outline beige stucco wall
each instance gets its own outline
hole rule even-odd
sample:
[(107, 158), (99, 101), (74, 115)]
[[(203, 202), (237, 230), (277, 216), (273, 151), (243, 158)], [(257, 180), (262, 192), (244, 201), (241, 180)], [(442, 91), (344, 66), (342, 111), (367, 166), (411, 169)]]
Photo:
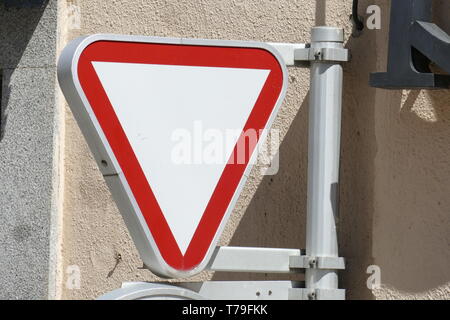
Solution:
[[(343, 106), (339, 232), (340, 254), (347, 258), (347, 269), (341, 273), (340, 287), (346, 288), (348, 298), (450, 298), (450, 234), (449, 230), (450, 202), (450, 95), (448, 91), (395, 91), (377, 90), (368, 86), (369, 72), (385, 69), (389, 15), (388, 1), (361, 1), (361, 14), (368, 4), (379, 4), (382, 9), (382, 30), (366, 30), (360, 38), (349, 38), (351, 27), (348, 17), (351, 11), (351, 1), (280, 1), (220, 0), (137, 1), (67, 0), (67, 5), (73, 9), (60, 12), (78, 23), (67, 24), (67, 41), (81, 35), (101, 32), (163, 36), (286, 42), (308, 42), (310, 27), (323, 24), (345, 27), (346, 45), (352, 52), (352, 61), (345, 65)], [(91, 299), (118, 287), (125, 281), (158, 280), (149, 271), (140, 269), (142, 264), (110, 194), (70, 111), (66, 107), (64, 221), (62, 252), (63, 272), (71, 265), (78, 265), (81, 272), (81, 289), (71, 290), (66, 287), (67, 274), (62, 281), (62, 299)], [(222, 237), (221, 244), (302, 248), (305, 243), (306, 175), (307, 167), (307, 125), (309, 74), (308, 69), (289, 69), (289, 92), (273, 127), (281, 130), (280, 169), (276, 176), (261, 176), (255, 167)], [(366, 288), (366, 268), (373, 263), (381, 267), (382, 288), (372, 292)], [(266, 279), (266, 275), (211, 274), (204, 272), (194, 279)], [(437, 0), (441, 12), (449, 12), (448, 2)], [(437, 16), (448, 33), (450, 29), (442, 17)]]

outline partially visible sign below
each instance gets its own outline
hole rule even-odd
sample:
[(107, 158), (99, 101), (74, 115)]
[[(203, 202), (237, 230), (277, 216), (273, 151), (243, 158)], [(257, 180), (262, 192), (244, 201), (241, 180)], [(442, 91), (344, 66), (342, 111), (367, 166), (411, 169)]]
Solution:
[[(203, 271), (244, 184), (263, 130), (269, 128), (283, 99), (286, 89), (286, 70), (277, 53), (270, 46), (260, 43), (204, 40), (171, 39), (131, 36), (95, 35), (76, 40), (68, 45), (62, 54), (58, 66), (58, 76), (62, 89), (103, 173), (145, 264), (155, 273), (169, 277), (184, 277)], [(237, 130), (238, 134), (228, 135), (218, 161), (201, 162), (196, 155), (203, 154), (184, 145), (177, 148), (174, 142), (185, 143), (194, 137), (184, 134), (205, 129), (203, 136), (215, 137), (213, 132), (226, 132), (231, 129)], [(257, 132), (255, 143), (248, 143), (244, 158), (239, 156), (239, 145), (246, 144), (248, 131)], [(194, 153), (187, 159), (197, 159), (191, 162), (179, 161), (180, 153)]]

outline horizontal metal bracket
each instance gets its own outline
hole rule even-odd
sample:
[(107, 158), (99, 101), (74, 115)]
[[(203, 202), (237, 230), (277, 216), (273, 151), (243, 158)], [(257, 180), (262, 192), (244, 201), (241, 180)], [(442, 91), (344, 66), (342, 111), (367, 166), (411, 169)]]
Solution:
[(215, 281), (170, 283), (162, 282), (158, 283), (138, 282), (131, 282), (123, 283), (122, 288), (106, 293), (98, 299), (103, 300), (140, 300), (163, 299), (188, 299), (201, 300), (205, 299), (220, 300), (345, 300), (345, 289), (312, 289), (304, 288), (304, 283), (299, 281), (291, 281), (283, 280), (281, 281)]
[(296, 44), (288, 43), (267, 43), (277, 50), (287, 66), (307, 67), (310, 61), (333, 61), (344, 62), (349, 60), (349, 53), (348, 49), (342, 48), (325, 47), (319, 48), (311, 48), (309, 44), (300, 43)]
[(318, 48), (314, 48), (308, 47), (310, 48), (299, 48), (294, 51), (294, 60), (297, 61), (339, 61), (344, 62), (349, 60), (349, 56), (348, 49), (340, 48), (332, 48), (328, 47)]
[(345, 300), (345, 289), (318, 289), (296, 288), (290, 288), (288, 294), (288, 300)]
[(341, 270), (345, 269), (345, 263), (344, 258), (340, 257), (329, 257), (323, 256), (319, 257), (301, 256), (291, 256), (289, 259), (289, 264), (290, 268), (309, 268), (324, 269)]
[(267, 43), (271, 46), (275, 48), (283, 59), (287, 67), (288, 66), (296, 66), (295, 51), (298, 49), (303, 49), (309, 46), (308, 44), (300, 43), (296, 44), (290, 43)]
[[(282, 280), (280, 281), (214, 281), (177, 283), (176, 285), (196, 293), (207, 299), (220, 300), (287, 300), (291, 297), (290, 290), (295, 289), (300, 289), (304, 284), (303, 282)], [(298, 296), (292, 294), (292, 298), (297, 298)]]
[(345, 265), (344, 258), (338, 257), (328, 257), (324, 256), (316, 257), (312, 257), (304, 255), (304, 250), (296, 249), (268, 248), (242, 247), (228, 247), (216, 247), (207, 268), (212, 271), (239, 272), (272, 273), (302, 273), (304, 269), (313, 268), (339, 270), (345, 269)]
[(298, 273), (303, 271), (292, 269), (290, 265), (290, 257), (300, 257), (303, 252), (299, 249), (262, 248), (246, 247), (216, 247), (209, 264), (207, 268), (213, 271), (240, 272), (281, 273)]

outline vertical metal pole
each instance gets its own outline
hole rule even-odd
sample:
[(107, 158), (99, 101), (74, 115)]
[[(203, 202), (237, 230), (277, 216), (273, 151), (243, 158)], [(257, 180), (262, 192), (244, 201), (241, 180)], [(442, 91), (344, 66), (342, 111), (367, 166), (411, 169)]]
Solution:
[[(339, 28), (327, 27), (313, 27), (311, 34), (311, 47), (316, 59), (311, 61), (310, 74), (309, 134), (308, 169), (307, 229), (306, 235), (306, 254), (311, 257), (338, 257), (338, 251), (336, 227), (336, 216), (338, 208), (338, 185), (340, 146), (342, 83), (343, 73), (342, 67), (338, 62), (320, 60), (320, 48), (343, 48), (343, 30)], [(308, 268), (305, 276), (306, 288), (311, 289), (311, 295), (314, 289), (338, 289), (338, 283), (337, 270), (326, 269)]]

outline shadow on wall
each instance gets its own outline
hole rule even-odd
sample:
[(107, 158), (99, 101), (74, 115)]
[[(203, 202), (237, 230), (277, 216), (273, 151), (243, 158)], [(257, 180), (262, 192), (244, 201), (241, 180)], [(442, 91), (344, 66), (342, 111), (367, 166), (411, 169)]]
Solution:
[[(449, 227), (450, 223), (450, 154), (450, 90), (411, 90), (402, 94), (398, 91), (390, 94), (393, 99), (384, 99), (387, 103), (377, 105), (380, 120), (385, 122), (383, 134), (377, 135), (378, 143), (380, 149), (378, 164), (379, 168), (377, 189), (385, 201), (379, 200), (374, 227), (376, 264), (381, 268), (383, 283), (403, 292), (418, 294), (449, 284), (450, 251), (449, 253), (450, 235)], [(434, 1), (435, 23), (450, 34), (450, 23), (448, 19), (450, 5), (449, 1)]]
[[(375, 34), (368, 32), (363, 37), (356, 39), (351, 38), (346, 46), (352, 51), (353, 57), (351, 63), (346, 64), (344, 71), (341, 153), (340, 207), (338, 213), (338, 232), (340, 236), (340, 255), (346, 257), (347, 269), (341, 273), (340, 287), (347, 289), (347, 298), (367, 299), (374, 297), (366, 287), (367, 273), (365, 273), (367, 266), (373, 264), (371, 254), (372, 240), (371, 236), (373, 205), (374, 158), (376, 153), (374, 123), (375, 89), (368, 87), (368, 73), (376, 68), (376, 55), (367, 55), (368, 45), (375, 51)], [(265, 176), (258, 188), (231, 240), (230, 245), (243, 246), (299, 248), (305, 248), (307, 181), (308, 115), (309, 93), (304, 99), (301, 106), (280, 146), (279, 152), (280, 166), (278, 173), (274, 176)], [(271, 275), (239, 274), (240, 275), (216, 273), (214, 279), (240, 280), (249, 279), (254, 280), (279, 279), (284, 277)], [(316, 1), (316, 25), (326, 25), (324, 1)], [(295, 91), (296, 82), (288, 84)]]
[[(346, 269), (341, 272), (341, 287), (347, 289), (347, 299), (374, 299), (373, 293), (367, 288), (366, 282), (368, 277), (366, 270), (368, 266), (374, 264), (372, 253), (372, 232), (374, 208), (374, 189), (375, 171), (374, 162), (377, 151), (375, 127), (376, 89), (369, 86), (369, 73), (377, 70), (377, 58), (387, 54), (387, 44), (380, 45), (376, 40), (376, 32), (387, 32), (387, 27), (380, 30), (366, 30), (357, 38), (350, 37), (346, 45), (352, 55), (351, 61), (344, 66), (344, 78), (342, 112), (341, 155), (340, 182), (340, 214), (338, 222), (338, 236), (340, 253), (346, 260)], [(384, 3), (376, 3), (381, 6), (383, 22), (381, 26), (388, 26), (388, 5)], [(360, 1), (360, 6), (359, 14), (364, 16), (365, 8), (374, 1)]]
[(2, 140), (7, 122), (7, 112), (6, 108), (10, 95), (9, 80), (14, 69), (17, 67), (39, 21), (48, 3), (48, 0), (4, 0), (0, 2), (0, 88), (1, 92), (0, 97), (0, 141)]
[[(352, 61), (344, 66), (344, 76), (341, 151), (340, 188), (340, 202), (338, 224), (340, 255), (346, 257), (346, 270), (341, 272), (340, 287), (347, 289), (347, 299), (373, 299), (374, 295), (367, 287), (367, 267), (374, 264), (380, 266), (382, 283), (406, 294), (416, 294), (444, 285), (448, 282), (449, 254), (448, 246), (449, 242), (450, 180), (450, 91), (427, 91), (425, 95), (430, 98), (423, 105), (433, 107), (436, 119), (431, 122), (419, 117), (416, 112), (411, 111), (417, 103), (418, 91), (412, 91), (407, 98), (402, 100), (402, 91), (394, 91), (371, 88), (368, 84), (370, 72), (381, 71), (386, 67), (389, 18), (389, 1), (360, 1), (360, 15), (368, 5), (375, 4), (381, 6), (382, 18), (381, 30), (365, 30), (359, 38), (350, 38), (346, 44), (352, 54)], [(307, 128), (308, 95), (306, 96), (279, 149), (280, 167), (277, 175), (264, 177), (248, 207), (229, 245), (304, 248), (306, 223)], [(247, 279), (278, 279), (283, 277), (250, 274), (230, 275), (216, 272), (214, 279), (242, 280)], [(316, 25), (325, 24), (325, 6), (318, 0), (316, 7)], [(437, 1), (435, 12), (447, 16), (449, 2)], [(446, 17), (437, 17), (436, 21), (443, 28), (449, 27), (442, 23)], [(294, 81), (289, 87), (296, 87)]]
[[(306, 234), (306, 212), (308, 141), (308, 116), (309, 94), (302, 101), (298, 101), (301, 105), (286, 134), (281, 142), (277, 156), (279, 157), (279, 169), (276, 175), (270, 175), (264, 176), (246, 210), (229, 244), (231, 246), (267, 247), (278, 248), (305, 248)], [(243, 274), (225, 273), (216, 272), (212, 280), (279, 280), (284, 279), (303, 280), (303, 275), (287, 275), (247, 273)], [(316, 25), (325, 25), (325, 0), (316, 1), (316, 13), (315, 17)], [(285, 101), (292, 95), (298, 97), (298, 89), (297, 76), (291, 68), (289, 74), (289, 89)]]
[[(373, 208), (374, 159), (376, 152), (374, 122), (375, 89), (368, 87), (368, 73), (376, 69), (376, 55), (367, 55), (368, 45), (375, 51), (375, 34), (368, 32), (363, 37), (356, 39), (351, 38), (346, 46), (353, 52), (352, 62), (345, 65), (343, 96), (343, 117), (342, 122), (340, 204), (338, 222), (338, 231), (340, 235), (340, 255), (347, 258), (347, 268), (342, 274), (340, 287), (348, 289), (347, 294), (348, 298), (366, 299), (374, 297), (366, 287), (366, 268), (373, 263), (371, 255), (372, 240), (371, 235)], [(229, 245), (298, 248), (305, 248), (307, 183), (308, 115), (309, 94), (304, 99), (301, 106), (280, 146), (279, 152), (280, 166), (277, 175), (264, 177), (246, 211)], [(326, 25), (325, 12), (325, 1), (316, 1), (316, 25)], [(225, 279), (276, 279), (281, 277), (262, 275), (246, 274), (229, 276)], [(224, 275), (216, 272), (214, 279), (224, 279)], [(296, 83), (292, 82), (289, 87), (295, 89)]]

